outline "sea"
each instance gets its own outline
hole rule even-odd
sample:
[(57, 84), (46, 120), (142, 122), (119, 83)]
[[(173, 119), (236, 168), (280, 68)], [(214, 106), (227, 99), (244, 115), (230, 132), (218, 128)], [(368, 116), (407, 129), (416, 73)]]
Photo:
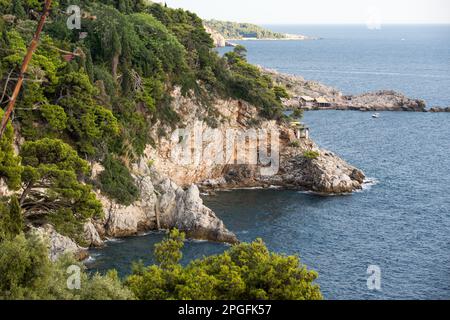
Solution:
[[(311, 136), (319, 146), (334, 152), (366, 173), (368, 180), (363, 190), (351, 195), (326, 197), (306, 192), (274, 190), (235, 190), (204, 197), (204, 201), (243, 242), (262, 238), (270, 249), (279, 253), (299, 256), (303, 264), (319, 273), (318, 283), (325, 298), (334, 300), (427, 299), (450, 299), (450, 113), (423, 113), (381, 112), (379, 119), (373, 119), (370, 113), (351, 111), (315, 111), (305, 113), (304, 121), (311, 129)], [(399, 91), (411, 97), (424, 99), (429, 106), (450, 106), (450, 25), (401, 25), (383, 26), (377, 31), (364, 26), (306, 25), (277, 25), (268, 27), (274, 31), (319, 37), (321, 40), (301, 41), (240, 41), (248, 50), (248, 60), (255, 64), (320, 82), (337, 88), (347, 95), (386, 89)], [(122, 277), (130, 273), (132, 262), (140, 260), (147, 264), (154, 263), (153, 246), (164, 238), (164, 233), (150, 233), (143, 236), (109, 241), (106, 248), (91, 250), (91, 259), (87, 264), (91, 271), (104, 272), (114, 267)], [(228, 249), (227, 245), (201, 241), (188, 241), (183, 250), (183, 263), (206, 256), (220, 253)], [(230, 48), (220, 49), (221, 55)]]

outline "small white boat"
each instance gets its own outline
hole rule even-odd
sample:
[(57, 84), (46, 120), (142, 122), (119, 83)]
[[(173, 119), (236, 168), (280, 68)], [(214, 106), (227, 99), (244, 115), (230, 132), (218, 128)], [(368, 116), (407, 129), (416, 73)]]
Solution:
[(378, 113), (376, 113), (372, 115), (372, 119), (373, 118), (377, 119), (380, 118), (380, 114)]

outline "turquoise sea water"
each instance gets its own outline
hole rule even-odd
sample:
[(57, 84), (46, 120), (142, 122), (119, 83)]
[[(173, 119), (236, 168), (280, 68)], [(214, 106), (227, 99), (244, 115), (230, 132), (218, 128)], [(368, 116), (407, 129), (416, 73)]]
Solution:
[[(250, 241), (261, 236), (271, 250), (288, 254), (299, 254), (304, 263), (320, 272), (318, 281), (326, 298), (331, 299), (450, 299), (450, 198), (448, 188), (450, 184), (450, 114), (406, 113), (381, 113), (381, 119), (372, 119), (370, 113), (333, 111), (306, 112), (305, 121), (312, 129), (312, 137), (321, 147), (334, 151), (354, 165), (362, 169), (374, 182), (363, 191), (350, 196), (324, 197), (301, 192), (268, 190), (244, 190), (221, 193), (212, 197), (205, 197), (205, 201), (243, 241)], [(403, 75), (379, 77), (376, 73), (389, 70), (383, 63), (360, 66), (366, 73), (339, 74), (316, 71), (332, 68), (331, 54), (323, 53), (324, 47), (318, 49), (310, 48), (312, 60), (323, 55), (323, 59), (309, 65), (317, 67), (308, 75), (299, 67), (300, 59), (284, 59), (272, 51), (277, 42), (246, 42), (251, 61), (292, 73), (296, 70), (307, 78), (317, 79), (342, 88), (351, 93), (373, 89), (389, 88), (394, 83), (406, 90), (417, 92), (417, 97), (424, 97), (418, 90), (425, 93), (428, 81), (424, 78), (404, 76), (407, 66), (424, 64), (428, 70), (441, 70), (439, 81), (430, 81), (438, 90), (426, 99), (449, 106), (449, 87), (441, 84), (447, 80), (449, 66), (437, 58), (436, 65), (416, 63), (413, 57), (396, 63), (403, 63), (405, 67), (397, 66)], [(130, 262), (141, 259), (148, 263), (153, 263), (152, 246), (163, 238), (160, 233), (108, 243), (107, 249), (91, 251), (94, 261), (89, 264), (94, 270), (104, 271), (116, 267), (122, 275), (130, 273)], [(223, 252), (228, 246), (205, 242), (188, 242), (184, 250), (184, 262), (207, 255)], [(374, 264), (381, 268), (382, 291), (370, 291), (367, 287), (367, 267)], [(322, 30), (302, 33), (330, 38), (330, 34), (340, 33), (343, 38), (346, 32), (326, 27), (314, 27)], [(405, 32), (410, 38), (416, 33), (423, 42), (432, 41), (435, 33)], [(348, 36), (365, 42), (365, 38), (355, 31)], [(353, 59), (341, 58), (341, 64), (355, 65)], [(447, 33), (447, 51), (439, 50), (437, 56), (449, 54)], [(289, 42), (278, 42), (283, 46), (295, 46)], [(443, 42), (443, 34), (436, 34), (436, 38)], [(396, 59), (385, 53), (385, 60)], [(267, 52), (266, 54), (256, 54), (256, 49)], [(353, 41), (343, 39), (350, 47)], [(386, 41), (398, 37), (392, 34)], [(360, 47), (355, 45), (352, 51), (358, 51)], [(288, 33), (294, 30), (282, 29)]]

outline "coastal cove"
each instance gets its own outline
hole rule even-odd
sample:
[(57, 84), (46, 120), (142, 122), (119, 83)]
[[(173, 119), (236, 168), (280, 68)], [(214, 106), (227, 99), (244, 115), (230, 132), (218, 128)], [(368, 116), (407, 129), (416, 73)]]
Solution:
[[(242, 241), (250, 241), (262, 236), (271, 250), (288, 254), (299, 254), (303, 262), (318, 271), (320, 276), (318, 281), (326, 299), (441, 299), (450, 296), (449, 241), (448, 232), (450, 225), (450, 202), (445, 191), (450, 182), (448, 171), (450, 160), (445, 154), (450, 147), (449, 139), (449, 114), (383, 112), (380, 119), (372, 120), (370, 114), (350, 111), (319, 111), (306, 114), (305, 120), (313, 129), (311, 135), (319, 145), (330, 150), (339, 150), (339, 155), (363, 169), (375, 183), (366, 186), (364, 190), (349, 196), (323, 197), (303, 192), (272, 190), (237, 190), (204, 197), (205, 204), (214, 210), (232, 232)], [(142, 259), (146, 263), (153, 263), (152, 246), (163, 238), (163, 234), (153, 234), (110, 242), (106, 248), (91, 251), (92, 261), (88, 263), (89, 267), (102, 272), (116, 267), (122, 276), (130, 273), (130, 262)], [(210, 242), (190, 241), (185, 245), (183, 262), (222, 252), (229, 246)], [(382, 270), (382, 292), (368, 291), (366, 270), (369, 265), (379, 265)]]
[[(379, 119), (372, 119), (370, 114), (356, 111), (318, 111), (305, 113), (304, 121), (311, 129), (311, 138), (321, 147), (337, 153), (341, 157), (364, 172), (372, 183), (366, 184), (363, 190), (352, 195), (325, 197), (306, 192), (273, 190), (236, 190), (203, 197), (206, 206), (211, 208), (240, 241), (250, 241), (262, 237), (272, 251), (289, 254), (299, 254), (303, 262), (320, 273), (318, 282), (326, 299), (435, 299), (450, 298), (450, 241), (448, 237), (450, 226), (450, 201), (446, 193), (450, 180), (450, 160), (447, 155), (450, 145), (449, 113), (423, 113), (381, 112)], [(248, 50), (248, 61), (281, 72), (296, 75), (332, 86), (346, 94), (359, 94), (370, 91), (395, 89), (410, 97), (426, 100), (428, 106), (450, 106), (449, 26), (404, 26), (400, 27), (386, 26), (379, 30), (368, 30), (361, 26), (279, 26), (271, 28), (278, 32), (297, 33), (323, 37), (322, 41), (242, 41)], [(122, 276), (130, 273), (130, 263), (139, 259), (149, 264), (154, 262), (153, 245), (162, 240), (165, 234), (151, 233), (143, 236), (108, 242), (106, 248), (91, 250), (91, 259), (88, 264), (92, 271), (104, 272), (115, 267)], [(184, 249), (183, 262), (223, 252), (229, 245), (200, 241), (188, 241)], [(382, 273), (382, 292), (367, 290), (367, 269), (370, 264), (380, 266)], [(223, 48), (218, 51), (224, 53), (231, 49)]]
[[(446, 25), (259, 25), (231, 21), (237, 17), (232, 5), (225, 4), (234, 18), (203, 21), (204, 12), (153, 1), (81, 1), (73, 6), (64, 1), (7, 0), (0, 3), (0, 69), (3, 81), (0, 140), (0, 300), (139, 300), (143, 301), (406, 300), (450, 300), (450, 198), (447, 190), (450, 183), (450, 16)], [(215, 309), (184, 304), (177, 313), (213, 316)], [(239, 11), (255, 15), (258, 10), (252, 5)], [(288, 7), (277, 3), (270, 14), (284, 10)], [(210, 17), (218, 15), (215, 3)], [(353, 15), (354, 5), (344, 11)]]

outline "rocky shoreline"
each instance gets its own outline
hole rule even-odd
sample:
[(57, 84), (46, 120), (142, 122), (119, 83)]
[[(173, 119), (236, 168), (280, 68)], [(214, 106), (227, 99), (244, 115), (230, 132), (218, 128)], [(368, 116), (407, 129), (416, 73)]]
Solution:
[[(329, 110), (373, 111), (396, 111), (419, 112), (428, 112), (425, 101), (418, 99), (412, 99), (400, 93), (390, 90), (385, 90), (367, 93), (359, 95), (345, 95), (337, 89), (324, 85), (316, 81), (310, 81), (298, 76), (280, 73), (277, 71), (259, 67), (261, 71), (272, 78), (274, 82), (286, 88), (292, 98), (284, 100), (284, 105), (287, 109), (300, 108), (307, 111), (324, 109)], [(301, 103), (300, 99), (305, 96), (315, 99), (321, 98), (326, 100), (330, 104), (323, 108), (313, 105), (305, 107)]]
[(450, 107), (445, 107), (447, 108), (441, 107), (433, 107), (428, 111), (432, 113), (437, 113), (450, 112)]

